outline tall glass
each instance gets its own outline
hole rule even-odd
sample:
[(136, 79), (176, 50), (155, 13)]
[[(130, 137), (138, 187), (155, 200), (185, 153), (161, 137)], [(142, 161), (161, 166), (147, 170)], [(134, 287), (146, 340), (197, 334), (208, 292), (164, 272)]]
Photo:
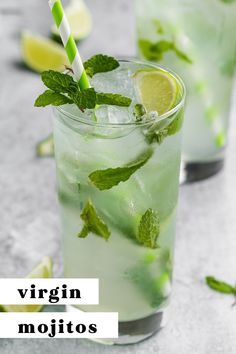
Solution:
[[(178, 87), (178, 99), (170, 111), (150, 121), (139, 123), (101, 123), (83, 118), (77, 109), (77, 114), (71, 113), (71, 108), (66, 106), (54, 109), (54, 135), (59, 197), (63, 229), (64, 275), (71, 278), (99, 278), (100, 286), (100, 304), (95, 306), (79, 306), (81, 311), (114, 311), (119, 313), (119, 338), (111, 341), (113, 343), (132, 343), (142, 340), (156, 332), (162, 327), (163, 315), (168, 304), (170, 296), (178, 186), (181, 146), (181, 127), (185, 92), (181, 79), (169, 72)], [(130, 177), (125, 177), (122, 182), (108, 189), (99, 189), (91, 181), (90, 176), (94, 171), (134, 165), (142, 161), (138, 169), (134, 171)], [(106, 238), (99, 236), (94, 228), (87, 237), (83, 237), (84, 227), (84, 210), (90, 206), (94, 207), (97, 215), (110, 230), (110, 237), (105, 229)], [(134, 64), (136, 69), (165, 70), (151, 64), (125, 61), (131, 68)], [(149, 138), (160, 131), (169, 133), (157, 142)], [(145, 242), (140, 236), (145, 231)], [(117, 111), (123, 111), (117, 107)], [(117, 85), (121, 84), (118, 80)]]
[(231, 95), (234, 73), (236, 45), (236, 0), (206, 0), (202, 1), (196, 0), (136, 0), (137, 32), (137, 44), (140, 57), (156, 62), (159, 62), (171, 68), (180, 74), (186, 84), (187, 96), (186, 116), (183, 134), (183, 158), (185, 162), (184, 174), (186, 179), (190, 181), (197, 180), (209, 177), (219, 171), (223, 167), (224, 151), (226, 144)]

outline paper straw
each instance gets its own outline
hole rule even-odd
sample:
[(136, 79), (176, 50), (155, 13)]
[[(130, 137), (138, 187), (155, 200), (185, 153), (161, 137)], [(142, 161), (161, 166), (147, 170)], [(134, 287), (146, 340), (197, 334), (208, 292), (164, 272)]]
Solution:
[(49, 5), (55, 22), (59, 32), (66, 52), (70, 63), (72, 67), (75, 77), (78, 80), (79, 86), (81, 90), (89, 88), (90, 84), (82, 62), (80, 55), (76, 46), (76, 44), (72, 35), (68, 21), (66, 17), (60, 0), (49, 0)]

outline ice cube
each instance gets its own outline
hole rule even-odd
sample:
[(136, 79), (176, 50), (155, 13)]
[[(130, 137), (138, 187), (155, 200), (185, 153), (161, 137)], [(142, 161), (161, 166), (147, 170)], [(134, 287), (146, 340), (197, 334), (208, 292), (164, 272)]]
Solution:
[(130, 111), (128, 107), (123, 107), (104, 105), (102, 105), (97, 108), (96, 107), (95, 113), (97, 120), (98, 123), (103, 123), (108, 124), (106, 123), (115, 124), (119, 124), (131, 122), (135, 119), (133, 115)]

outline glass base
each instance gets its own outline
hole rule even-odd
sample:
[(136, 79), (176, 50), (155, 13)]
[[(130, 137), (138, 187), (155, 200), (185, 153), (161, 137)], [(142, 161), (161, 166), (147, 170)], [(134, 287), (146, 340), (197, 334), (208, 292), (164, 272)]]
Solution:
[(180, 183), (182, 184), (187, 183), (191, 183), (203, 180), (213, 176), (219, 172), (223, 167), (224, 165), (224, 161), (222, 160), (217, 160), (219, 161), (207, 162), (200, 163), (196, 162), (192, 163), (182, 161), (181, 165), (180, 178)]
[[(155, 334), (163, 328), (165, 324), (166, 309), (161, 311), (144, 318), (132, 321), (119, 322), (119, 337), (112, 339), (97, 339), (95, 338), (90, 340), (98, 343), (108, 345), (121, 345), (132, 344), (137, 343), (146, 339)], [(77, 311), (80, 312), (82, 311), (72, 306), (66, 305), (66, 312), (73, 312)]]

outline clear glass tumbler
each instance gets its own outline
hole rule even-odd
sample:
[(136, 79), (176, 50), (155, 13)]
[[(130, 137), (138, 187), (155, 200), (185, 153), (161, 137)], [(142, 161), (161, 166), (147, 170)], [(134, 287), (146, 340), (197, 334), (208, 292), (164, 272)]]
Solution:
[[(135, 66), (137, 70), (158, 70), (171, 76), (177, 86), (178, 97), (172, 108), (161, 116), (155, 116), (151, 121), (131, 123), (101, 123), (84, 118), (83, 113), (68, 106), (54, 108), (54, 137), (59, 197), (63, 231), (64, 276), (72, 278), (99, 278), (100, 286), (100, 305), (81, 306), (77, 309), (84, 311), (111, 311), (119, 313), (119, 338), (106, 342), (122, 344), (138, 342), (158, 331), (163, 323), (163, 316), (170, 298), (176, 214), (178, 192), (181, 149), (181, 129), (183, 117), (185, 90), (181, 80), (174, 74), (154, 64), (125, 61), (123, 65)], [(115, 185), (113, 183), (118, 173), (123, 174), (123, 180)], [(74, 311), (78, 308), (69, 306), (67, 310)], [(121, 85), (118, 72), (117, 77), (117, 86)], [(89, 227), (84, 223), (93, 220)], [(116, 75), (112, 73), (113, 85)], [(117, 107), (117, 114), (122, 110)]]
[(188, 181), (200, 180), (211, 176), (218, 172), (223, 166), (224, 152), (227, 140), (227, 134), (232, 86), (234, 76), (236, 45), (236, 0), (207, 0), (203, 1), (195, 0), (136, 0), (137, 34), (137, 44), (139, 56), (148, 60), (160, 63), (175, 70), (183, 79), (186, 85), (187, 94), (186, 117), (183, 132), (183, 178)]

